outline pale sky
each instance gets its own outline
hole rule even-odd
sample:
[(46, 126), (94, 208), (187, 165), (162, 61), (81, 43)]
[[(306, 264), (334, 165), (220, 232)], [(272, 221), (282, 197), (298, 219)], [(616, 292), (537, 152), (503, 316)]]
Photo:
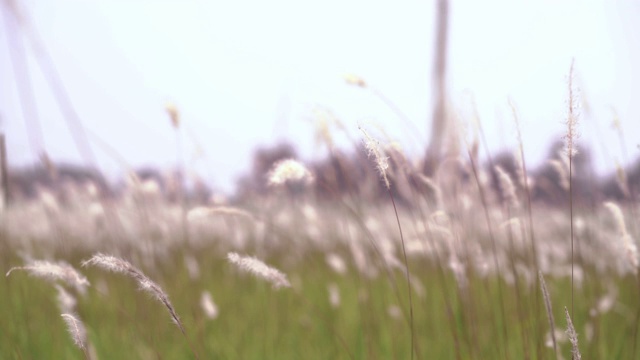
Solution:
[[(0, 17), (0, 128), (7, 136), (10, 165), (25, 165), (37, 158), (28, 139), (9, 52), (17, 41), (24, 41), (29, 59), (28, 67), (44, 134), (44, 147), (54, 161), (82, 161), (30, 46), (30, 32), (39, 34), (86, 129), (116, 150), (132, 166), (150, 165), (169, 169), (177, 159), (175, 135), (163, 107), (168, 100), (176, 104), (182, 113), (184, 157), (188, 160), (198, 142), (207, 156), (192, 165), (216, 189), (230, 191), (237, 176), (249, 171), (253, 147), (287, 139), (296, 145), (303, 159), (315, 159), (325, 155), (324, 149), (314, 142), (313, 107), (320, 106), (331, 109), (357, 138), (357, 124), (379, 124), (411, 154), (422, 153), (416, 139), (427, 139), (429, 128), (435, 9), (435, 1), (307, 1), (281, 0), (240, 2), (228, 1), (39, 1), (20, 1), (27, 21), (19, 29), (7, 15), (6, 6), (0, 6), (5, 16)], [(576, 78), (590, 111), (583, 110), (580, 139), (592, 148), (599, 171), (611, 170), (614, 160), (623, 161), (623, 153), (611, 124), (615, 108), (625, 133), (629, 158), (640, 156), (640, 108), (634, 101), (640, 92), (640, 2), (538, 2), (534, 3), (451, 1), (448, 76), (450, 98), (461, 115), (470, 113), (470, 93), (475, 98), (492, 152), (516, 146), (515, 128), (507, 106), (509, 97), (517, 104), (522, 124), (524, 145), (529, 164), (536, 165), (545, 157), (549, 144), (561, 137), (566, 109), (567, 77), (572, 57), (576, 65)], [(345, 85), (343, 74), (357, 74), (399, 106), (415, 125), (407, 126), (381, 100), (366, 90)], [(90, 137), (101, 168), (112, 175), (123, 171), (122, 166)]]

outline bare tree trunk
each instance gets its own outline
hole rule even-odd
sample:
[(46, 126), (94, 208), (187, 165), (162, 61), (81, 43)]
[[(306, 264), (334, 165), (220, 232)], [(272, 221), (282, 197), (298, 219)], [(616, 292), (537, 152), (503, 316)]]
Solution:
[(446, 139), (448, 122), (446, 108), (446, 74), (448, 31), (449, 5), (449, 0), (439, 0), (437, 4), (436, 21), (436, 38), (434, 58), (433, 77), (433, 108), (430, 139), (426, 154), (424, 169), (426, 173), (433, 173), (436, 167), (441, 160), (443, 149), (444, 140)]

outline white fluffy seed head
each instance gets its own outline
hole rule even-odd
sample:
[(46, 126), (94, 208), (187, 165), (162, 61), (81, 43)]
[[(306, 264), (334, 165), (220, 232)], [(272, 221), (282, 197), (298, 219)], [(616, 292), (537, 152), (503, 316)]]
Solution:
[(287, 160), (282, 160), (275, 163), (268, 175), (268, 184), (271, 186), (280, 186), (289, 183), (295, 183), (308, 184), (313, 181), (313, 176), (309, 170), (301, 163), (292, 159), (285, 159)]
[(291, 285), (285, 274), (274, 268), (267, 265), (263, 262), (255, 257), (243, 256), (233, 252), (227, 254), (228, 261), (236, 266), (241, 271), (246, 272), (263, 279), (272, 284), (273, 288), (277, 289), (285, 287), (291, 287)]
[(385, 153), (381, 146), (379, 141), (370, 136), (367, 131), (363, 127), (359, 127), (364, 136), (364, 145), (367, 151), (368, 156), (374, 158), (376, 165), (376, 169), (380, 174), (384, 182), (386, 188), (390, 190), (390, 183), (387, 175), (387, 171), (389, 167), (388, 158)]
[(627, 234), (627, 230), (625, 222), (623, 213), (620, 207), (616, 203), (612, 202), (605, 202), (604, 205), (609, 211), (612, 215), (616, 225), (619, 235), (623, 236)]
[(203, 291), (200, 300), (200, 304), (203, 311), (207, 317), (212, 320), (216, 319), (218, 317), (219, 313), (217, 305), (214, 302), (211, 295), (208, 291)]
[(198, 206), (188, 211), (187, 216), (188, 221), (194, 221), (205, 220), (217, 215), (220, 215), (244, 217), (253, 220), (254, 218), (252, 214), (245, 210), (237, 208), (225, 206), (217, 206), (213, 207), (203, 206)]
[(347, 270), (347, 267), (344, 260), (338, 255), (334, 253), (330, 253), (326, 255), (325, 260), (326, 262), (332, 270), (341, 275), (345, 274)]

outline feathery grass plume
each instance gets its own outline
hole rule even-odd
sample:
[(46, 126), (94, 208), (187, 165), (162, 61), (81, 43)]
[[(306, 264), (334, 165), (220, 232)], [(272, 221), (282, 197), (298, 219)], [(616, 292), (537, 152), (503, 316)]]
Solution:
[(364, 128), (360, 126), (358, 126), (365, 138), (364, 141), (364, 145), (367, 151), (368, 156), (373, 156), (376, 164), (376, 168), (381, 175), (387, 189), (390, 189), (390, 184), (387, 175), (387, 169), (389, 168), (388, 159), (378, 140), (372, 138)]
[(185, 329), (167, 295), (162, 289), (145, 275), (141, 271), (125, 260), (112, 256), (105, 255), (98, 253), (90, 259), (83, 262), (81, 266), (95, 266), (111, 272), (124, 274), (130, 277), (136, 281), (141, 289), (151, 295), (166, 307), (172, 320), (178, 327), (183, 334), (185, 334)]
[(268, 184), (271, 186), (279, 186), (288, 183), (297, 183), (308, 184), (313, 181), (313, 176), (309, 170), (301, 163), (292, 159), (287, 159), (276, 162), (268, 174)]
[(550, 334), (554, 351), (558, 359), (558, 351), (557, 342), (555, 334), (555, 324), (549, 292), (548, 292), (544, 278), (544, 277), (541, 271), (539, 271), (538, 274), (539, 277), (541, 290), (542, 292), (550, 328)]
[(223, 215), (244, 217), (252, 220), (255, 218), (252, 214), (245, 210), (237, 208), (224, 206), (210, 207), (202, 206), (198, 206), (188, 211), (187, 216), (188, 221), (196, 221), (201, 219), (205, 219), (213, 215)]
[(514, 207), (518, 207), (519, 203), (516, 193), (516, 189), (511, 177), (500, 165), (496, 165), (494, 168), (498, 177), (498, 181), (502, 196), (507, 201), (510, 206)]
[(622, 240), (622, 244), (624, 248), (628, 263), (630, 266), (634, 274), (636, 274), (639, 265), (638, 252), (636, 244), (634, 239), (628, 232), (622, 211), (618, 205), (612, 202), (605, 202), (604, 205), (611, 213), (616, 223), (618, 234)]
[(364, 88), (368, 86), (367, 85), (363, 78), (353, 74), (345, 74), (343, 77), (347, 84), (356, 86)]
[(291, 287), (291, 285), (285, 274), (274, 268), (267, 265), (263, 262), (255, 257), (243, 256), (233, 252), (229, 252), (227, 256), (228, 261), (233, 264), (239, 269), (245, 272), (252, 274), (257, 277), (261, 278), (272, 284), (273, 289), (277, 289), (285, 287)]
[(613, 202), (605, 202), (604, 205), (611, 213), (616, 223), (617, 230), (620, 236), (623, 236), (628, 233), (622, 211), (618, 205)]
[(33, 276), (41, 278), (48, 281), (62, 281), (75, 288), (80, 294), (84, 294), (87, 288), (90, 284), (88, 280), (74, 268), (70, 265), (63, 261), (55, 263), (37, 260), (39, 261), (34, 261), (29, 265), (21, 267), (12, 267), (6, 274), (7, 278), (14, 270), (25, 270)]
[(567, 127), (566, 132), (563, 138), (564, 142), (564, 153), (570, 158), (574, 157), (577, 153), (577, 148), (576, 143), (579, 136), (577, 128), (579, 116), (580, 101), (579, 96), (579, 92), (574, 83), (574, 79), (575, 75), (574, 68), (575, 61), (573, 59), (572, 61), (568, 78), (568, 111), (565, 123)]
[(566, 332), (569, 338), (569, 340), (572, 346), (572, 360), (580, 360), (581, 356), (578, 345), (578, 340), (577, 335), (568, 310), (565, 306), (565, 313), (567, 324), (567, 328)]
[(180, 125), (180, 115), (176, 105), (173, 103), (169, 102), (165, 104), (165, 110), (169, 116), (172, 126), (176, 129), (178, 129)]
[(218, 308), (214, 302), (211, 295), (208, 291), (203, 291), (200, 300), (200, 304), (205, 314), (209, 319), (213, 320), (217, 318), (219, 314)]
[(65, 322), (68, 330), (73, 340), (75, 345), (86, 353), (87, 349), (87, 339), (86, 330), (83, 323), (79, 319), (77, 315), (65, 313), (61, 315)]

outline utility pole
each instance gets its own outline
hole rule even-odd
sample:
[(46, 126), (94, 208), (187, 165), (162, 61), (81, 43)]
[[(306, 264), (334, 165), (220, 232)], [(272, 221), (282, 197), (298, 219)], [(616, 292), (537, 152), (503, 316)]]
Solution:
[(427, 173), (432, 173), (442, 159), (444, 145), (448, 139), (446, 138), (451, 130), (449, 122), (450, 120), (446, 110), (447, 96), (446, 71), (449, 18), (449, 0), (438, 0), (436, 12), (436, 34), (434, 54), (433, 74), (433, 109), (431, 123), (431, 128), (430, 141), (426, 153), (426, 157), (424, 166)]

